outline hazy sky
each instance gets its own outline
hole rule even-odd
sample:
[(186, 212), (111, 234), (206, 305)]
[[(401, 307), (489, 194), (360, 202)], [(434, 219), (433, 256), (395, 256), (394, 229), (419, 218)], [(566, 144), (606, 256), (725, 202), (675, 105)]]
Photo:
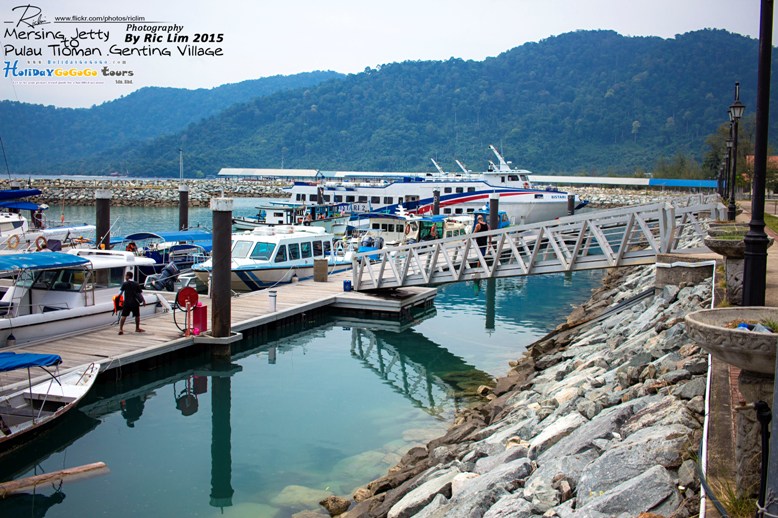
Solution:
[[(354, 73), (385, 63), (409, 60), (444, 60), (451, 57), (480, 60), (520, 45), (574, 30), (610, 29), (629, 36), (658, 36), (666, 38), (701, 28), (718, 28), (757, 38), (759, 30), (759, 0), (333, 0), (289, 0), (282, 2), (235, 0), (136, 0), (132, 2), (73, 0), (6, 0), (1, 8), (3, 67), (0, 77), (0, 99), (63, 106), (89, 106), (125, 95), (143, 86), (204, 88), (267, 76), (321, 70)], [(144, 17), (129, 29), (127, 20), (94, 20), (94, 17)], [(221, 51), (221, 55), (189, 55), (194, 45), (200, 50)], [(65, 23), (56, 17), (83, 16), (82, 20)], [(92, 56), (67, 56), (68, 52), (91, 52)], [(193, 40), (206, 36), (207, 42)]]

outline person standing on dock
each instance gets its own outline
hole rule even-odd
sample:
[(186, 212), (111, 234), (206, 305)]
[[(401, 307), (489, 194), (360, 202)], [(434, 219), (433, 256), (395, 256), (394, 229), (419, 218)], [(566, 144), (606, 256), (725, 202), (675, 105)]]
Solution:
[[(489, 230), (489, 225), (485, 221), (483, 215), (477, 215), (477, 222), (474, 228), (473, 232), (477, 234), (480, 233), (485, 232)], [(486, 250), (488, 245), (488, 237), (484, 236), (477, 236), (476, 241), (483, 256), (487, 255), (486, 254)]]
[(125, 276), (125, 281), (120, 288), (120, 294), (123, 294), (123, 304), (119, 326), (119, 335), (124, 335), (123, 328), (127, 317), (131, 314), (135, 317), (136, 333), (146, 332), (140, 326), (140, 305), (142, 300), (142, 288), (138, 283), (134, 281), (132, 272), (127, 272)]

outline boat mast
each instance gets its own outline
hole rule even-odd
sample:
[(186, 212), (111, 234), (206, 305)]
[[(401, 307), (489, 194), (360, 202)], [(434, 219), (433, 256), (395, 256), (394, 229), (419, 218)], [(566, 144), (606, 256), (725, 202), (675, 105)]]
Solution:
[(490, 144), (489, 147), (497, 157), (499, 162), (499, 167), (495, 170), (500, 171), (510, 171), (511, 169), (510, 162), (505, 161), (503, 157), (496, 148), (496, 147)]
[(441, 175), (445, 175), (446, 174), (439, 164), (438, 164), (434, 158), (430, 158), (435, 167)]

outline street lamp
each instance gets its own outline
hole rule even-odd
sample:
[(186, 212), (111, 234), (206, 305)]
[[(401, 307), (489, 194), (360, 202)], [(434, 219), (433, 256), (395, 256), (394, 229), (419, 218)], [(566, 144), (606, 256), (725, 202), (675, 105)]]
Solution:
[(726, 141), (726, 151), (725, 155), (726, 165), (726, 183), (725, 200), (734, 197), (734, 188), (733, 183), (731, 179), (731, 167), (732, 147), (733, 143), (731, 137), (732, 128), (732, 124), (730, 124), (730, 137)]
[(735, 82), (735, 99), (733, 103), (729, 108), (729, 117), (732, 124), (732, 151), (731, 184), (728, 211), (728, 221), (734, 221), (736, 216), (735, 191), (737, 166), (738, 126), (738, 122), (744, 113), (745, 107), (741, 102), (739, 98), (740, 88), (739, 82)]

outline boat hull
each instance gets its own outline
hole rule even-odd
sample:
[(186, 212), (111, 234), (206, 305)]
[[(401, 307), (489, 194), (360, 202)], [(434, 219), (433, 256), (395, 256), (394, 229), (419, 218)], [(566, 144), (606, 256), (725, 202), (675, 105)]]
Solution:
[[(92, 306), (19, 316), (10, 319), (6, 318), (0, 320), (0, 345), (5, 345), (9, 343), (9, 338), (12, 334), (16, 344), (20, 345), (36, 341), (45, 341), (105, 327), (118, 323), (119, 315), (113, 313), (113, 302), (103, 302)], [(141, 306), (141, 318), (149, 316), (157, 311), (156, 302)]]
[[(230, 289), (235, 292), (249, 292), (269, 288), (281, 284), (286, 284), (300, 280), (304, 280), (314, 277), (314, 266), (301, 266), (292, 268), (288, 267), (259, 267), (255, 268), (247, 267), (231, 270), (230, 281)], [(335, 274), (351, 269), (351, 263), (343, 264), (328, 265), (328, 274)], [(200, 282), (207, 284), (209, 280), (210, 271), (195, 271), (197, 277)]]
[(44, 428), (54, 424), (56, 420), (76, 406), (92, 387), (99, 373), (100, 364), (93, 363), (76, 370), (31, 386), (0, 398), (0, 417), (3, 421), (0, 425), (0, 455), (6, 453)]

